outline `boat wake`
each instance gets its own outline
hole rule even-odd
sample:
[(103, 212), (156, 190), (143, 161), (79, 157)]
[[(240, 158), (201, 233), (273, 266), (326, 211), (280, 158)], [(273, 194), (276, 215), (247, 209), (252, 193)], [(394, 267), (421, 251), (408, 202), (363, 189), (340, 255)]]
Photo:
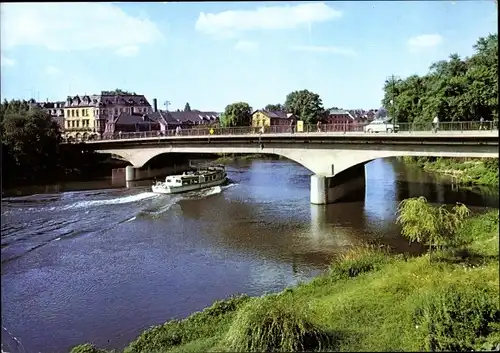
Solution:
[(2, 331), (1, 340), (2, 338), (1, 347), (1, 353), (25, 353), (26, 351), (22, 343), (19, 338), (13, 335), (2, 325)]
[(178, 208), (178, 202), (184, 200), (198, 200), (219, 194), (223, 191), (238, 184), (232, 183), (224, 186), (217, 186), (183, 194), (165, 195), (160, 195), (154, 200), (153, 204), (138, 212), (136, 215), (125, 221), (125, 223), (133, 221), (137, 219), (153, 218), (157, 218), (169, 211)]
[(94, 206), (111, 205), (123, 204), (142, 201), (143, 200), (155, 198), (159, 196), (158, 194), (151, 192), (144, 192), (139, 194), (122, 197), (115, 197), (117, 198), (99, 200), (81, 201), (77, 202), (64, 207), (62, 210), (75, 209), (86, 208), (90, 208)]

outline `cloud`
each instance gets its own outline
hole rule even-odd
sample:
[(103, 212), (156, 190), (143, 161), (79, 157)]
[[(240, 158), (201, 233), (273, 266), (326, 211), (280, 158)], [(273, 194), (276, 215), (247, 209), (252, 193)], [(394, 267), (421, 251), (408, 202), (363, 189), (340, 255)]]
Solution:
[(119, 48), (114, 52), (118, 55), (123, 56), (133, 56), (137, 55), (139, 51), (139, 47), (135, 45), (127, 45), (129, 46), (124, 46), (120, 48)]
[(116, 5), (107, 3), (7, 3), (2, 5), (1, 12), (1, 39), (2, 47), (7, 48), (25, 45), (36, 46), (41, 46), (54, 51), (89, 50), (100, 48), (117, 48), (128, 45), (137, 45), (151, 43), (163, 37), (156, 25), (146, 18), (133, 17), (127, 14)]
[(218, 13), (200, 13), (194, 28), (200, 32), (208, 35), (219, 36), (233, 36), (238, 32), (257, 30), (293, 29), (305, 25), (329, 21), (340, 18), (343, 13), (328, 6), (324, 3), (304, 3), (304, 4), (280, 6), (259, 7), (254, 10), (231, 10)]
[(0, 59), (0, 63), (2, 67), (13, 66), (16, 64), (16, 61), (12, 59), (6, 57), (2, 55), (1, 55)]
[(343, 48), (331, 46), (294, 46), (290, 49), (297, 51), (313, 52), (318, 53), (327, 53), (334, 54), (352, 56), (357, 54), (354, 50), (347, 48)]
[(57, 68), (53, 66), (47, 66), (45, 69), (45, 73), (51, 75), (55, 75), (61, 72), (60, 71), (58, 68)]
[(253, 52), (257, 50), (259, 46), (258, 43), (251, 41), (240, 40), (235, 44), (234, 49), (245, 52)]
[(410, 51), (417, 52), (421, 51), (438, 46), (442, 43), (443, 39), (440, 35), (436, 34), (428, 34), (424, 35), (421, 35), (410, 38), (407, 43), (408, 47), (409, 47)]

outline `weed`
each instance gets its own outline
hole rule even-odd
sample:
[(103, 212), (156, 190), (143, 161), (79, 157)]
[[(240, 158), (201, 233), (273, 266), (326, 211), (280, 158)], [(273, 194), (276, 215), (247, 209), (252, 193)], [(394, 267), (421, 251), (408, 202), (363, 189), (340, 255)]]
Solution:
[(389, 262), (388, 249), (370, 245), (363, 245), (355, 248), (351, 249), (341, 256), (340, 260), (336, 261), (330, 266), (329, 273), (330, 277), (337, 279), (344, 279), (356, 277), (361, 274), (380, 269), (385, 264)]
[(126, 353), (150, 353), (153, 351), (165, 351), (172, 348), (203, 337), (209, 337), (218, 333), (213, 327), (222, 327), (229, 322), (230, 317), (236, 310), (250, 299), (247, 295), (233, 296), (225, 300), (217, 301), (211, 306), (205, 309), (201, 312), (195, 313), (182, 321), (172, 320), (162, 325), (153, 327), (141, 334), (138, 339), (131, 343), (125, 350)]
[(493, 330), (490, 323), (500, 321), (500, 309), (497, 302), (493, 300), (494, 296), (481, 289), (453, 285), (428, 296), (420, 307), (415, 311), (414, 318), (415, 323), (425, 332), (426, 338), (422, 348), (432, 351), (469, 351), (475, 348), (478, 342), (482, 342)]
[(312, 351), (327, 349), (333, 344), (333, 336), (312, 323), (309, 318), (303, 305), (293, 301), (293, 296), (269, 296), (244, 306), (234, 320), (226, 337), (228, 347), (231, 351), (240, 352), (279, 352)]
[(113, 351), (109, 351), (97, 348), (92, 344), (88, 343), (76, 346), (71, 349), (70, 353), (113, 353)]

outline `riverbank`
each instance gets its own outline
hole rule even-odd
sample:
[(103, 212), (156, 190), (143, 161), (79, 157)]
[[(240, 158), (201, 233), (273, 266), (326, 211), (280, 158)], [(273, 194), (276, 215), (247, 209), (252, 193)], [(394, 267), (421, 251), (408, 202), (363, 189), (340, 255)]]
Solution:
[(454, 182), (465, 185), (480, 185), (498, 187), (499, 181), (499, 168), (498, 159), (485, 158), (483, 159), (459, 158), (444, 158), (422, 157), (408, 157), (401, 158), (405, 163), (417, 166), (429, 172), (442, 174), (451, 176)]
[(271, 154), (218, 154), (219, 157), (214, 161), (217, 163), (224, 164), (239, 160), (279, 160), (285, 158), (283, 157)]
[[(240, 296), (216, 302), (212, 306), (181, 321), (172, 321), (149, 329), (124, 350), (129, 353), (232, 351), (345, 351), (398, 351), (489, 350), (495, 348), (500, 342), (500, 316), (498, 279), (499, 240), (498, 231), (499, 214), (497, 210), (468, 219), (460, 233), (473, 239), (465, 252), (440, 252), (411, 258), (405, 255), (391, 255), (386, 249), (370, 246), (353, 249), (331, 265), (329, 271), (308, 282), (287, 289), (279, 293), (256, 297)], [(75, 347), (71, 353), (106, 352), (88, 344)]]

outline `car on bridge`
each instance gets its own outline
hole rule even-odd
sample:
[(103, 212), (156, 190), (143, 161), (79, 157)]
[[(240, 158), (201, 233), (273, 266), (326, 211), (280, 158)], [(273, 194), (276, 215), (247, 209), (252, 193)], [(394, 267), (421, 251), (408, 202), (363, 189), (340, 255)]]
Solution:
[(368, 124), (363, 127), (364, 131), (364, 132), (371, 133), (377, 133), (381, 132), (388, 133), (398, 132), (399, 130), (399, 125), (396, 125), (385, 120), (379, 119), (377, 119)]

